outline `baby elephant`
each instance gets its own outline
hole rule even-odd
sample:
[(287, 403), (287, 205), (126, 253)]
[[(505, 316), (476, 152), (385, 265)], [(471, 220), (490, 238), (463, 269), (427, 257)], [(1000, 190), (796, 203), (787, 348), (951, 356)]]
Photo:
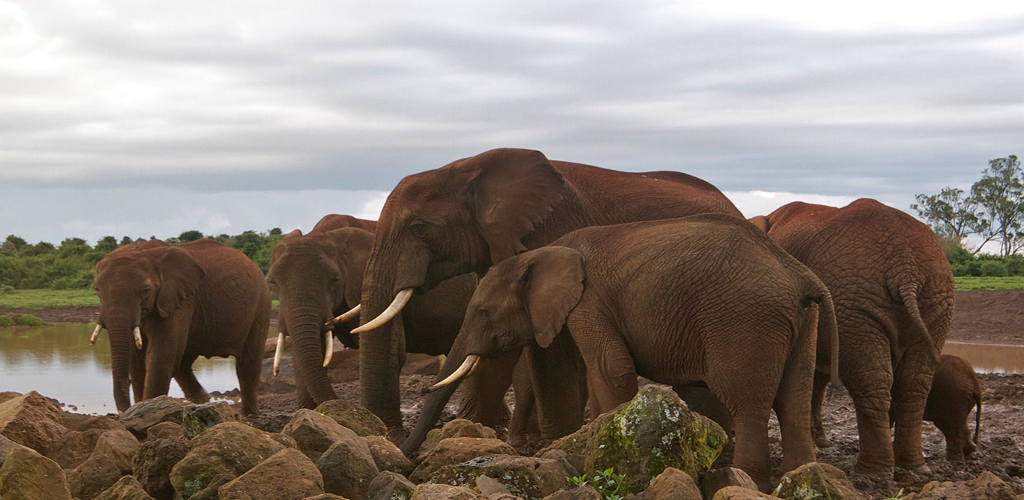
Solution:
[[(963, 461), (965, 456), (975, 451), (980, 425), (982, 398), (982, 388), (973, 368), (966, 360), (952, 355), (942, 355), (934, 375), (924, 414), (924, 420), (933, 422), (946, 438), (946, 456), (948, 461), (955, 462)], [(975, 433), (971, 439), (967, 422), (968, 414), (977, 405)]]

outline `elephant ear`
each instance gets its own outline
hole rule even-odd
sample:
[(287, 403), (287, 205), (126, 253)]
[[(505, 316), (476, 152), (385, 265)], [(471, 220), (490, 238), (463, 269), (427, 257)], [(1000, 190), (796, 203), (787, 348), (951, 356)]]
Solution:
[(554, 246), (541, 248), (522, 255), (525, 265), (519, 275), (518, 286), (530, 318), (537, 343), (542, 347), (548, 347), (562, 328), (568, 315), (581, 299), (584, 283), (583, 256), (578, 251), (565, 247)]
[(761, 216), (756, 216), (752, 218), (748, 219), (749, 222), (763, 232), (766, 233), (768, 232), (771, 226), (768, 216)]
[(374, 233), (355, 227), (347, 227), (328, 231), (327, 235), (337, 250), (335, 264), (345, 273), (344, 297), (347, 304), (351, 307), (361, 302), (363, 276), (373, 243)]
[(478, 173), (469, 184), (469, 192), (473, 205), (475, 219), (482, 235), (489, 247), (492, 265), (525, 250), (521, 240), (546, 218), (548, 214), (563, 197), (564, 180), (548, 159), (539, 151), (506, 148), (491, 150), (463, 161), (464, 168), (477, 169)]
[(178, 308), (184, 300), (196, 294), (200, 282), (206, 274), (187, 252), (178, 247), (163, 247), (152, 251), (156, 257), (156, 267), (160, 275), (160, 285), (156, 298), (156, 308), (161, 317), (166, 318)]

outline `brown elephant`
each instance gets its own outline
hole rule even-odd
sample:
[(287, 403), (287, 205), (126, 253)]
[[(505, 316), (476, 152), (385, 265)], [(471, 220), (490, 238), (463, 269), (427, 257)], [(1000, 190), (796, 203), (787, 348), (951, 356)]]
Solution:
[[(371, 249), (376, 222), (331, 213), (325, 217), (305, 236), (298, 230), (292, 231), (277, 243), (272, 252), (268, 276), (279, 298), (279, 330), (290, 337), (296, 370), (298, 403), (302, 407), (312, 408), (325, 401), (337, 398), (324, 368), (328, 343), (327, 333), (338, 337), (347, 347), (359, 347), (359, 336), (348, 333), (358, 325), (358, 315), (337, 324), (332, 320), (359, 305), (365, 265)], [(446, 281), (426, 294), (414, 298), (402, 313), (410, 326), (405, 330), (407, 351), (435, 355), (447, 353), (460, 327), (467, 303), (476, 283), (475, 275), (465, 274)], [(508, 413), (503, 401), (490, 402), (484, 403), (500, 406), (493, 411)], [(477, 404), (473, 397), (465, 398), (466, 404)]]
[(129, 385), (137, 401), (167, 394), (172, 376), (178, 382), (187, 398), (195, 402), (207, 402), (209, 397), (192, 372), (192, 365), (198, 356), (234, 356), (244, 414), (259, 415), (257, 394), (264, 347), (269, 328), (270, 296), (260, 268), (242, 252), (224, 246), (215, 240), (202, 239), (179, 246), (156, 240), (126, 245), (111, 252), (96, 265), (95, 285), (101, 304), (93, 343), (103, 327), (108, 330), (111, 350), (114, 397), (119, 413), (130, 406)]
[[(399, 397), (398, 373), (404, 338), (402, 317), (394, 315), (411, 293), (420, 293), (453, 276), (470, 271), (482, 276), (491, 265), (524, 250), (539, 247), (581, 227), (718, 212), (741, 218), (740, 212), (718, 189), (703, 180), (677, 172), (626, 173), (580, 164), (550, 161), (539, 151), (516, 149), (495, 149), (402, 179), (389, 196), (382, 211), (364, 279), (360, 331), (381, 329), (361, 339), (360, 360), (361, 402), (387, 424), (393, 439), (403, 436)], [(491, 361), (487, 377), (508, 387), (518, 352)], [(516, 403), (516, 412), (527, 406)]]
[[(595, 416), (631, 399), (638, 390), (637, 375), (675, 386), (703, 383), (724, 403), (733, 420), (736, 434), (734, 464), (752, 476), (762, 490), (768, 490), (771, 471), (768, 443), (768, 420), (774, 407), (782, 432), (785, 471), (814, 460), (810, 410), (820, 306), (821, 328), (835, 337), (835, 319), (828, 290), (811, 271), (746, 222), (721, 214), (706, 214), (676, 219), (584, 228), (565, 235), (550, 245), (501, 261), (483, 277), (468, 307), (463, 327), (439, 376), (447, 377), (434, 387), (449, 385), (471, 371), (477, 360), (530, 347), (531, 372), (539, 410), (558, 409), (569, 394), (549, 381), (572, 378), (573, 359), (564, 357), (567, 350), (548, 351), (558, 337), (566, 337), (576, 346), (584, 362), (591, 414)], [(427, 398), (419, 425), (432, 425), (454, 387), (450, 385)]]
[[(892, 473), (895, 467), (913, 469), (925, 465), (922, 449), (922, 418), (932, 378), (952, 318), (954, 297), (952, 270), (931, 228), (907, 214), (870, 199), (859, 199), (842, 208), (796, 202), (785, 205), (769, 215), (750, 219), (784, 249), (812, 269), (829, 288), (835, 304), (839, 335), (839, 375), (854, 401), (859, 432), (860, 448), (855, 473)], [(815, 439), (820, 446), (828, 445), (821, 423), (821, 406), (825, 391), (822, 349), (819, 345), (819, 369), (816, 377), (813, 410)], [(890, 433), (890, 406), (895, 426), (895, 442)]]
[[(982, 387), (973, 367), (966, 361), (959, 357), (951, 355), (942, 355), (934, 374), (924, 413), (923, 419), (934, 423), (943, 434), (946, 441), (946, 459), (951, 462), (962, 462), (965, 456), (973, 453), (976, 449), (981, 416), (982, 400)], [(975, 429), (972, 439), (968, 424), (968, 414), (977, 406)]]

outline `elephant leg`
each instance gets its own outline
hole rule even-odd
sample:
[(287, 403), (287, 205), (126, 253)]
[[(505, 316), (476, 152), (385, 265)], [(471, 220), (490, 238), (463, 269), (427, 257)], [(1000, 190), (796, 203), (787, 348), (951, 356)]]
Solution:
[(638, 377), (632, 357), (617, 331), (609, 323), (594, 321), (592, 317), (584, 334), (589, 340), (580, 344), (580, 349), (586, 369), (586, 377), (589, 393), (590, 412), (593, 418), (633, 398), (638, 391)]
[(826, 448), (832, 445), (823, 427), (822, 413), (822, 409), (830, 377), (828, 373), (823, 373), (817, 370), (814, 375), (812, 394), (811, 399), (812, 435), (815, 445), (819, 448)]
[(130, 357), (130, 370), (131, 384), (135, 401), (138, 402), (143, 399), (145, 383), (145, 364), (144, 351), (132, 350)]
[(209, 401), (210, 397), (196, 378), (193, 371), (192, 366), (198, 355), (193, 353), (184, 353), (177, 370), (174, 375), (174, 378), (183, 391), (186, 398), (195, 403), (205, 403)]
[(583, 414), (586, 402), (586, 369), (575, 343), (563, 327), (563, 332), (557, 336), (548, 348), (541, 348), (535, 345), (526, 349), (528, 366), (535, 397), (537, 412), (537, 422), (542, 440), (551, 440), (567, 435), (579, 429), (583, 422)]
[(474, 374), (462, 383), (462, 398), (457, 416), (494, 428), (501, 427), (507, 427), (509, 423), (510, 413), (504, 398), (512, 382), (514, 369), (520, 357), (521, 351), (513, 351), (494, 358), (485, 358), (480, 360)]
[(235, 367), (241, 395), (242, 413), (247, 415), (258, 416), (259, 412), (258, 392), (260, 375), (262, 368), (263, 351), (268, 327), (264, 322), (256, 321), (251, 327), (240, 353), (235, 356)]
[(811, 430), (811, 398), (815, 368), (814, 331), (801, 336), (799, 343), (794, 346), (784, 368), (773, 405), (780, 426), (783, 455), (782, 471), (787, 472), (807, 463), (815, 461), (815, 450)]
[(761, 492), (771, 491), (771, 469), (768, 438), (768, 422), (771, 412), (766, 408), (761, 411), (755, 411), (743, 409), (734, 415), (735, 431), (735, 450), (733, 462), (733, 466), (743, 470), (753, 479)]
[(733, 426), (732, 417), (727, 407), (712, 394), (709, 388), (705, 385), (689, 384), (673, 386), (673, 389), (687, 405), (693, 411), (695, 411), (709, 418), (719, 424), (731, 438), (733, 432)]
[(840, 350), (840, 376), (854, 403), (857, 420), (860, 450), (854, 472), (859, 474), (892, 473), (894, 466), (893, 447), (889, 424), (890, 394), (893, 379), (890, 352), (887, 341), (881, 339), (878, 333), (854, 335), (846, 335), (845, 339), (860, 340), (855, 349), (848, 348)]
[(538, 443), (541, 439), (537, 416), (537, 409), (527, 361), (525, 356), (521, 356), (514, 370), (513, 376), (514, 398), (514, 407), (509, 428), (509, 444), (518, 450), (531, 443)]
[[(896, 466), (905, 469), (915, 469), (925, 465), (922, 442), (923, 416), (935, 366), (927, 353), (912, 349), (904, 355), (903, 359), (895, 368), (895, 376), (892, 391), (892, 416), (895, 424), (894, 457)], [(956, 432), (955, 426), (952, 431)]]

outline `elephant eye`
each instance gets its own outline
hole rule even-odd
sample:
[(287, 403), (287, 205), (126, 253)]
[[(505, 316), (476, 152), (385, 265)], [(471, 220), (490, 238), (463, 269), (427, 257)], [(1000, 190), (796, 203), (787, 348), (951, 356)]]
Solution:
[(427, 224), (422, 222), (417, 222), (409, 225), (409, 230), (412, 235), (417, 238), (422, 238), (426, 236), (427, 228)]

